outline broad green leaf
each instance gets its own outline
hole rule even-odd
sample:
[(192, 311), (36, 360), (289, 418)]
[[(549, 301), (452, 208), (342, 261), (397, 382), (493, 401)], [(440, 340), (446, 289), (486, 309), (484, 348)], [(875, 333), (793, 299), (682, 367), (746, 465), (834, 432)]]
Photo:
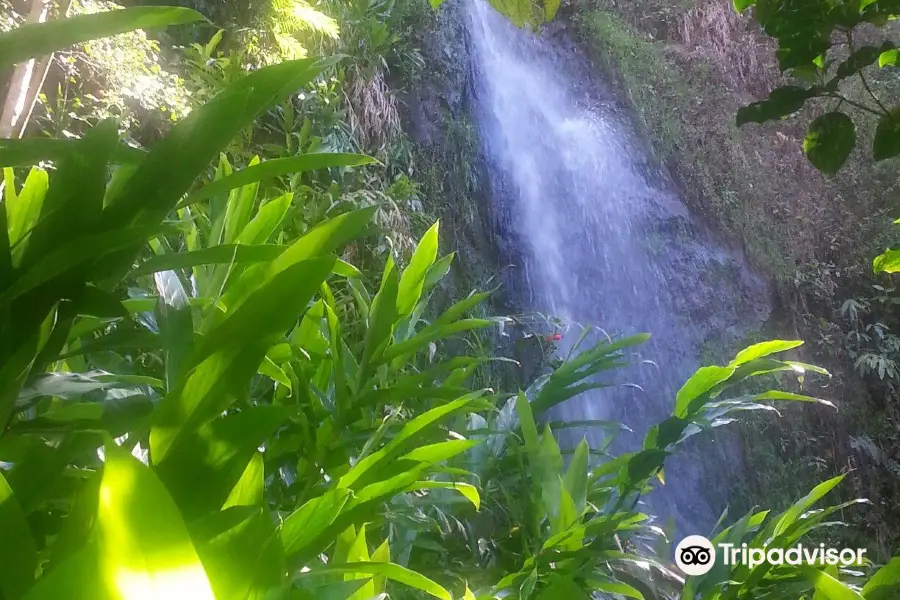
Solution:
[(457, 439), (436, 443), (419, 446), (402, 456), (401, 460), (425, 463), (429, 465), (437, 464), (442, 462), (467, 451), (481, 443), (479, 440), (462, 440)]
[(281, 525), (280, 535), (286, 556), (306, 551), (308, 545), (312, 542), (335, 521), (347, 502), (351, 492), (344, 488), (337, 488), (331, 490), (323, 495), (310, 500), (286, 518)]
[(400, 583), (443, 600), (453, 600), (448, 591), (431, 580), (420, 574), (394, 563), (384, 562), (355, 562), (357, 563), (341, 564), (318, 567), (300, 575), (300, 578), (320, 574), (340, 574), (357, 573), (383, 576), (390, 580)]
[(876, 274), (880, 272), (893, 273), (900, 272), (900, 250), (888, 250), (873, 260), (873, 270)]
[(896, 67), (900, 61), (900, 50), (895, 48), (884, 51), (878, 56), (878, 63), (879, 67), (891, 66)]
[(824, 173), (831, 175), (836, 174), (843, 165), (856, 143), (856, 135), (855, 126), (851, 118), (840, 112), (830, 112), (818, 117), (810, 124), (809, 131), (803, 143), (804, 152), (815, 167)]
[(57, 307), (53, 306), (48, 313), (37, 330), (32, 332), (26, 342), (20, 345), (0, 368), (0, 428), (5, 428), (27, 376), (30, 372), (37, 356), (43, 349), (51, 335), (57, 320)]
[[(358, 534), (352, 525), (339, 535), (336, 544), (336, 548), (331, 562), (342, 564), (370, 561), (366, 536), (366, 524), (361, 524)], [(370, 579), (358, 590), (353, 593), (347, 600), (367, 600), (376, 594), (374, 580)], [(343, 577), (345, 581), (352, 581), (365, 574), (346, 573)]]
[(562, 0), (544, 0), (544, 17), (545, 21), (549, 22), (553, 20), (558, 10)]
[[(9, 282), (13, 280), (14, 274), (13, 267), (14, 269), (13, 259), (8, 235), (7, 222), (7, 215), (5, 210), (0, 209), (0, 283), (0, 294), (4, 291)], [(15, 195), (15, 190), (13, 186), (11, 194)], [(8, 204), (10, 200), (4, 200)], [(4, 174), (7, 170), (8, 169), (4, 169)], [(9, 187), (4, 189), (10, 189)]]
[(554, 573), (550, 575), (547, 586), (541, 592), (538, 596), (538, 600), (558, 600), (562, 599), (569, 600), (589, 600), (590, 596), (577, 584), (571, 578), (560, 575)]
[(466, 583), (465, 587), (464, 596), (463, 600), (476, 600), (475, 596), (471, 591)]
[(98, 554), (102, 578), (112, 600), (132, 600), (138, 598), (190, 598), (194, 600), (215, 600), (209, 581), (176, 505), (152, 470), (115, 444), (107, 443), (96, 526), (98, 537)]
[(674, 414), (679, 417), (686, 417), (694, 400), (713, 390), (715, 387), (731, 378), (737, 366), (707, 366), (699, 368), (688, 380), (677, 393)]
[(451, 253), (435, 261), (427, 271), (423, 285), (423, 295), (431, 290), (450, 270), (455, 254)]
[(895, 597), (900, 587), (900, 557), (895, 557), (873, 574), (871, 578), (867, 581), (862, 590), (862, 594), (866, 600), (886, 600)]
[(362, 272), (353, 265), (345, 261), (338, 259), (335, 264), (334, 269), (334, 274), (349, 278), (354, 278), (359, 279), (363, 278)]
[(407, 267), (400, 278), (397, 294), (397, 316), (403, 318), (409, 315), (418, 303), (421, 296), (426, 276), (429, 270), (434, 263), (437, 256), (439, 220), (423, 235)]
[[(557, 486), (559, 493), (557, 514), (551, 521), (551, 530), (555, 533), (560, 533), (568, 530), (579, 521), (580, 515), (568, 491), (562, 486)], [(582, 540), (572, 537), (566, 541), (564, 548), (574, 551), (581, 547)]]
[(7, 304), (16, 298), (52, 280), (87, 264), (101, 257), (118, 250), (139, 248), (147, 240), (163, 233), (167, 229), (160, 226), (137, 227), (84, 236), (58, 245), (55, 249), (25, 271), (0, 297), (0, 306)]
[(538, 574), (537, 569), (532, 569), (529, 574), (522, 583), (519, 589), (519, 598), (522, 600), (528, 600), (532, 594), (537, 583)]
[(184, 435), (178, 446), (174, 448), (161, 460), (154, 458), (156, 472), (163, 482), (187, 519), (197, 518), (226, 504), (234, 488), (241, 479), (257, 452), (257, 448), (276, 431), (287, 418), (290, 411), (284, 406), (258, 405), (227, 415), (205, 425), (193, 433)]
[(190, 195), (180, 206), (186, 206), (231, 190), (267, 179), (293, 173), (336, 167), (350, 167), (376, 163), (376, 159), (360, 154), (330, 153), (314, 153), (264, 161), (258, 164), (253, 164), (228, 176), (203, 186), (197, 191)]
[(645, 600), (645, 596), (635, 588), (625, 583), (609, 580), (596, 579), (597, 576), (587, 579), (587, 583), (592, 589), (612, 594), (617, 594), (622, 596), (639, 600)]
[(271, 515), (260, 506), (239, 506), (210, 514), (191, 525), (191, 534), (197, 546), (197, 551), (212, 585), (216, 600), (235, 600), (262, 599), (269, 591), (282, 583), (286, 569), (284, 556)]
[(835, 405), (831, 402), (826, 400), (809, 396), (776, 390), (770, 390), (754, 396), (754, 400), (773, 400), (788, 401), (809, 402), (827, 405), (836, 409)]
[(60, 372), (44, 373), (32, 376), (19, 393), (18, 400), (23, 403), (36, 398), (45, 397), (57, 397), (70, 400), (77, 399), (92, 391), (134, 387), (138, 385), (148, 385), (162, 388), (162, 382), (156, 378), (144, 376), (135, 376), (111, 374), (100, 370), (94, 370), (81, 373)]
[(490, 5), (508, 19), (517, 27), (523, 28), (527, 25), (540, 23), (544, 17), (544, 10), (539, 13), (537, 11), (539, 5), (529, 0), (491, 0)]
[[(88, 238), (97, 234), (107, 182), (108, 164), (118, 142), (118, 130), (116, 122), (108, 118), (90, 129), (79, 142), (78, 151), (66, 157), (58, 164), (53, 177), (53, 185), (48, 188), (41, 217), (28, 237), (28, 251), (21, 255), (22, 268), (31, 268), (61, 245), (59, 240), (74, 241), (80, 234)], [(77, 275), (70, 285), (76, 285), (82, 275)], [(66, 294), (60, 289), (58, 293)]]
[(384, 362), (399, 358), (412, 353), (418, 352), (427, 347), (429, 343), (435, 342), (455, 334), (476, 329), (481, 329), (493, 326), (495, 321), (476, 318), (466, 318), (447, 324), (440, 324), (436, 322), (432, 325), (424, 328), (412, 338), (389, 346), (378, 362)]
[[(234, 243), (247, 225), (255, 204), (259, 186), (258, 180), (231, 189), (228, 200), (224, 220), (223, 238), (219, 243)], [(259, 164), (259, 156), (254, 156), (251, 160), (248, 168), (253, 168)], [(217, 181), (224, 181), (223, 178)]]
[(269, 108), (290, 94), (295, 92), (309, 82), (323, 70), (339, 61), (341, 56), (334, 56), (329, 58), (315, 59), (305, 59), (285, 61), (254, 71), (242, 77), (228, 88), (232, 90), (251, 90), (250, 99), (243, 119), (243, 123), (249, 123)]
[(472, 503), (478, 511), (480, 508), (480, 496), (476, 488), (472, 485), (460, 482), (432, 481), (420, 481), (408, 487), (406, 491), (415, 491), (425, 489), (449, 489), (457, 491)]
[(257, 265), (248, 269), (237, 281), (231, 283), (222, 300), (229, 310), (234, 310), (255, 290), (264, 282), (273, 278), (286, 269), (299, 262), (333, 253), (344, 244), (358, 237), (369, 223), (378, 207), (371, 207), (350, 212), (321, 223), (286, 249), (268, 265)]
[(237, 244), (244, 244), (257, 245), (267, 243), (275, 232), (279, 231), (282, 223), (287, 214), (293, 199), (293, 194), (289, 192), (268, 202), (258, 209), (257, 213), (240, 234), (236, 241)]
[[(155, 144), (141, 164), (122, 186), (121, 191), (109, 201), (109, 205), (104, 212), (103, 224), (108, 229), (113, 230), (141, 223), (146, 224), (158, 223), (170, 212), (199, 175), (220, 153), (248, 121), (246, 115), (250, 110), (254, 90), (232, 85), (206, 104), (175, 125), (167, 136)], [(269, 72), (265, 68), (254, 73)], [(241, 78), (238, 83), (250, 77)]]
[(249, 245), (238, 244), (234, 245), (220, 245), (189, 252), (170, 253), (154, 256), (145, 261), (130, 273), (131, 278), (161, 271), (194, 267), (202, 265), (223, 264), (240, 264), (266, 262), (272, 261), (284, 252), (285, 247), (276, 245)]
[[(9, 167), (36, 165), (44, 161), (61, 162), (71, 154), (80, 150), (81, 146), (81, 139), (73, 139), (34, 137), (20, 139), (6, 139), (0, 140), (0, 166)], [(132, 165), (140, 162), (148, 154), (144, 150), (125, 145), (120, 143), (111, 157), (112, 161), (118, 163)]]
[(862, 69), (879, 61), (882, 55), (895, 49), (893, 42), (886, 42), (880, 47), (868, 46), (864, 46), (857, 49), (845, 60), (838, 67), (836, 77), (842, 79), (852, 76)]
[[(371, 554), (371, 562), (383, 562), (387, 563), (391, 561), (390, 553), (389, 540), (386, 538), (382, 544)], [(377, 575), (373, 580), (375, 590), (375, 594), (381, 594), (385, 592), (387, 578), (383, 575)]]
[(360, 390), (371, 374), (377, 361), (383, 353), (385, 348), (389, 343), (395, 324), (398, 318), (397, 309), (397, 298), (399, 283), (398, 277), (393, 259), (389, 256), (383, 272), (380, 289), (373, 300), (369, 316), (368, 328), (366, 332), (364, 347), (356, 388)]
[(59, 50), (64, 50), (75, 44), (93, 39), (113, 36), (137, 29), (148, 29), (197, 22), (206, 20), (199, 12), (185, 8), (158, 6), (143, 6), (97, 13), (79, 15), (68, 18), (53, 19), (43, 23), (30, 23), (19, 27), (0, 35), (0, 65), (7, 66), (29, 58), (43, 56)]
[(771, 537), (776, 538), (786, 531), (800, 516), (821, 499), (844, 479), (845, 475), (840, 475), (824, 482), (818, 485), (805, 496), (799, 500), (784, 513), (777, 522)]
[[(21, 263), (21, 258), (24, 254), (29, 240), (23, 239), (36, 225), (41, 214), (43, 204), (49, 185), (49, 178), (47, 172), (38, 168), (32, 168), (24, 183), (20, 192), (6, 198), (7, 225), (9, 237), (9, 243), (12, 250), (12, 265), (18, 267)], [(14, 179), (6, 178), (6, 190), (15, 190)]]
[(346, 600), (356, 592), (367, 584), (369, 578), (365, 577), (348, 581), (335, 581), (334, 576), (327, 575), (319, 577), (301, 578), (294, 582), (295, 587), (291, 591), (291, 595), (286, 597), (292, 600)]
[[(258, 283), (258, 288), (243, 302), (210, 331), (206, 335), (198, 347), (195, 364), (222, 347), (235, 340), (254, 340), (288, 330), (297, 320), (310, 299), (333, 270), (335, 257), (323, 257), (298, 262), (273, 276), (270, 280)], [(274, 312), (271, 307), (279, 307)]]
[(564, 486), (574, 503), (576, 510), (580, 514), (584, 511), (586, 499), (588, 468), (589, 448), (585, 438), (578, 445), (567, 470), (564, 479)]
[(666, 458), (670, 453), (663, 450), (654, 448), (640, 451), (627, 461), (627, 472), (630, 483), (639, 483), (650, 476), (662, 466)]
[(265, 485), (265, 472), (263, 455), (256, 451), (238, 481), (229, 493), (228, 497), (222, 506), (222, 510), (235, 506), (245, 506), (258, 505), (262, 503)]
[[(50, 559), (48, 565), (50, 569), (55, 569), (84, 548), (92, 533), (94, 523), (96, 518), (99, 499), (99, 491), (102, 478), (102, 470), (95, 472), (83, 482), (80, 487), (75, 493), (66, 518), (59, 534), (51, 546)], [(95, 588), (99, 587), (96, 578), (93, 582)]]
[[(547, 424), (541, 437), (541, 443), (537, 463), (530, 465), (534, 479), (539, 484), (540, 496), (551, 522), (558, 521), (560, 514), (560, 502), (562, 495), (562, 483), (560, 475), (562, 471), (563, 461), (560, 450), (551, 430)], [(555, 529), (552, 533), (558, 533), (561, 529)]]
[(730, 366), (741, 366), (754, 360), (801, 346), (804, 342), (797, 340), (771, 340), (752, 345), (740, 351), (730, 363)]
[(873, 143), (873, 155), (875, 160), (878, 161), (897, 156), (900, 152), (900, 110), (893, 108), (889, 117), (888, 115), (881, 117), (877, 126)]
[(539, 435), (530, 404), (524, 393), (520, 391), (517, 396), (516, 401), (516, 408), (524, 440), (526, 451), (529, 457), (529, 461), (535, 464), (539, 458), (540, 448)]
[(255, 374), (265, 355), (268, 343), (249, 343), (243, 346), (232, 344), (215, 353), (191, 371), (185, 383), (169, 393), (159, 404), (153, 416), (153, 424), (150, 434), (150, 449), (154, 463), (162, 461), (178, 439), (192, 432), (206, 421), (221, 413), (236, 399), (236, 394), (241, 393)]
[(777, 120), (797, 112), (809, 98), (813, 97), (816, 93), (816, 89), (807, 89), (795, 86), (783, 86), (772, 91), (767, 99), (739, 109), (737, 115), (737, 123), (739, 127), (749, 122), (761, 123), (772, 120)]
[(444, 418), (451, 415), (464, 410), (475, 400), (481, 396), (484, 392), (476, 392), (432, 409), (410, 421), (401, 430), (389, 443), (379, 450), (356, 463), (347, 474), (342, 477), (339, 483), (339, 488), (352, 488), (363, 475), (370, 471), (374, 472), (403, 454), (403, 450), (407, 442), (414, 441), (425, 430)]
[[(192, 357), (192, 364), (199, 364), (183, 385), (166, 396), (157, 409), (150, 438), (154, 461), (162, 461), (169, 450), (180, 436), (191, 431), (229, 406), (235, 400), (234, 393), (244, 390), (275, 340), (294, 323), (310, 299), (333, 268), (334, 257), (302, 261), (278, 274), (264, 285), (258, 287), (242, 305), (205, 336)], [(278, 306), (279, 310), (272, 310), (271, 306)]]
[(84, 547), (38, 579), (34, 586), (24, 595), (23, 600), (58, 600), (62, 598), (69, 600), (113, 600), (114, 596), (109, 595), (101, 584), (97, 553), (93, 547)]
[(834, 577), (824, 571), (809, 567), (800, 567), (799, 569), (815, 586), (817, 593), (821, 593), (829, 600), (869, 600)]
[(37, 564), (36, 546), (26, 516), (2, 473), (0, 473), (0, 531), (2, 531), (2, 544), (0, 544), (0, 563), (4, 564), (0, 572), (0, 592), (4, 598), (17, 599), (32, 585)]
[(189, 298), (180, 280), (174, 270), (155, 272), (154, 276), (159, 300), (156, 313), (164, 351), (166, 384), (167, 389), (174, 389), (182, 376), (188, 357), (194, 349), (194, 328)]

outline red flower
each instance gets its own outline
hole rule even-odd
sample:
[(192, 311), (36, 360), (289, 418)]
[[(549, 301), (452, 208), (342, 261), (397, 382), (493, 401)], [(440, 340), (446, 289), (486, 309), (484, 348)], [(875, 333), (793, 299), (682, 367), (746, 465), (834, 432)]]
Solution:
[(554, 333), (556, 334), (552, 334), (545, 337), (545, 341), (550, 342), (559, 341), (562, 339), (562, 335), (559, 333)]

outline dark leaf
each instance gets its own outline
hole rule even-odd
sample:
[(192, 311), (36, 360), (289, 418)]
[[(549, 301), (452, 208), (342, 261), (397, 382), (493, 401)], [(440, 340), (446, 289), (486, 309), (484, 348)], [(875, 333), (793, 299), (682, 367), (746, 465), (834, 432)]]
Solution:
[(821, 171), (830, 175), (836, 174), (846, 160), (855, 145), (856, 139), (855, 125), (850, 117), (840, 112), (830, 112), (818, 117), (810, 124), (809, 131), (803, 143), (804, 151), (812, 164)]
[(204, 21), (203, 15), (191, 9), (165, 6), (143, 6), (51, 20), (44, 23), (31, 23), (19, 27), (0, 35), (0, 65), (5, 66), (33, 57), (43, 56), (58, 50), (66, 49), (75, 44), (93, 39), (112, 36), (137, 29), (147, 29)]
[(879, 121), (876, 131), (873, 143), (873, 154), (876, 161), (882, 160), (896, 156), (900, 153), (900, 110), (896, 107), (891, 110), (891, 114), (882, 117)]
[(332, 153), (313, 153), (299, 155), (287, 158), (268, 160), (235, 172), (231, 175), (221, 178), (202, 187), (187, 198), (180, 206), (186, 206), (242, 186), (257, 182), (266, 179), (288, 174), (335, 167), (349, 167), (376, 163), (376, 159), (360, 154)]
[(872, 46), (865, 46), (856, 50), (844, 61), (839, 65), (836, 75), (837, 79), (843, 79), (852, 76), (862, 69), (879, 61), (881, 56), (895, 49), (895, 45), (891, 42), (886, 42), (879, 48)]
[[(80, 148), (80, 139), (61, 139), (37, 137), (31, 137), (23, 139), (0, 140), (0, 166), (26, 166), (35, 165), (43, 161), (52, 161), (58, 163)], [(120, 143), (113, 153), (112, 158), (113, 163), (130, 164), (138, 163), (147, 155), (146, 151)]]
[(3, 475), (0, 472), (0, 531), (2, 531), (2, 544), (0, 544), (0, 559), (4, 567), (0, 570), (0, 592), (4, 598), (18, 598), (32, 584), (37, 563), (36, 547), (27, 521), (21, 507)]
[(808, 89), (795, 86), (786, 86), (775, 89), (771, 92), (768, 99), (740, 108), (737, 115), (737, 125), (741, 126), (749, 122), (761, 123), (771, 120), (776, 120), (797, 112), (809, 98), (814, 97), (818, 91), (814, 88)]

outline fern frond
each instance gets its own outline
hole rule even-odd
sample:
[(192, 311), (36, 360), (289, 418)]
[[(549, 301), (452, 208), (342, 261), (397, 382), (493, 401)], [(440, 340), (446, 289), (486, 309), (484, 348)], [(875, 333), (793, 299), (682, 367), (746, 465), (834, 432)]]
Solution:
[(332, 39), (337, 39), (340, 33), (340, 29), (337, 21), (320, 11), (304, 0), (272, 0), (271, 6), (274, 24), (282, 35), (291, 35), (302, 31), (318, 33)]

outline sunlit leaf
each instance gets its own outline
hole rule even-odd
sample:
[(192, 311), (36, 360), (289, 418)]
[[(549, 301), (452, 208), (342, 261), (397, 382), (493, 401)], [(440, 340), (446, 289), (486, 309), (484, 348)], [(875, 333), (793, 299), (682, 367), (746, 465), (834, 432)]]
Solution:
[(287, 158), (274, 159), (251, 165), (228, 176), (201, 187), (198, 191), (191, 194), (180, 206), (185, 206), (217, 195), (221, 193), (266, 179), (288, 174), (334, 167), (343, 167), (358, 166), (375, 163), (375, 159), (364, 155), (356, 154), (330, 153), (314, 153), (299, 155)]
[(437, 254), (439, 222), (436, 222), (423, 236), (418, 244), (409, 264), (400, 277), (397, 294), (397, 313), (400, 318), (408, 316), (419, 301), (421, 296), (425, 279), (429, 270), (434, 263)]
[(137, 29), (148, 29), (202, 21), (206, 21), (202, 14), (190, 9), (164, 6), (144, 6), (89, 14), (77, 15), (69, 18), (53, 19), (43, 23), (30, 23), (19, 27), (0, 35), (0, 64), (7, 65), (29, 58), (46, 55), (58, 50), (68, 49), (72, 45), (93, 39), (112, 36)]
[(26, 516), (2, 473), (0, 473), (0, 529), (3, 533), (0, 545), (0, 560), (4, 566), (0, 571), (0, 591), (5, 598), (18, 598), (31, 586), (37, 564), (36, 546)]
[(862, 594), (866, 600), (886, 600), (895, 596), (900, 587), (900, 557), (895, 557), (873, 574), (871, 578), (867, 581), (862, 590)]
[(176, 505), (161, 482), (148, 467), (114, 444), (108, 442), (100, 491), (97, 520), (99, 562), (104, 583), (112, 599), (131, 600), (142, 598), (161, 598), (193, 600), (214, 600), (212, 588)]
[(856, 135), (855, 126), (851, 118), (840, 112), (830, 112), (818, 117), (810, 124), (808, 133), (803, 143), (804, 152), (815, 167), (826, 174), (833, 175), (842, 167), (856, 143)]
[(362, 562), (357, 563), (330, 565), (316, 568), (301, 576), (307, 576), (332, 573), (336, 574), (359, 573), (384, 576), (388, 579), (405, 585), (443, 600), (452, 600), (449, 592), (423, 575), (394, 563)]

